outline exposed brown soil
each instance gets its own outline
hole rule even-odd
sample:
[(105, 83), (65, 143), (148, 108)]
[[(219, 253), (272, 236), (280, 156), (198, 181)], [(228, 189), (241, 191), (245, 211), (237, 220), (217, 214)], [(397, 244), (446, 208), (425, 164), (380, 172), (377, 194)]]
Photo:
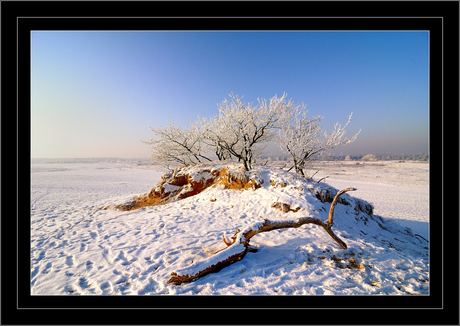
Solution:
[(162, 180), (153, 188), (147, 193), (135, 197), (131, 203), (111, 206), (109, 209), (119, 209), (128, 211), (138, 209), (142, 207), (149, 206), (159, 205), (193, 196), (200, 193), (207, 188), (211, 186), (215, 187), (222, 184), (224, 189), (247, 190), (260, 188), (263, 181), (259, 182), (254, 179), (248, 177), (244, 171), (234, 170), (230, 170), (227, 166), (220, 169), (203, 169), (196, 173), (194, 178), (188, 173), (186, 167), (180, 167), (175, 169), (172, 173), (167, 173), (161, 176)]
[[(252, 175), (241, 167), (236, 165), (217, 164), (209, 165), (201, 163), (194, 166), (188, 167), (184, 166), (176, 168), (172, 172), (166, 173), (161, 176), (162, 180), (146, 193), (135, 197), (128, 203), (115, 205), (101, 208), (102, 209), (119, 209), (127, 211), (134, 210), (144, 207), (149, 206), (161, 205), (193, 196), (198, 194), (210, 187), (220, 187), (223, 189), (230, 189), (243, 191), (248, 190), (255, 190), (261, 187), (264, 181), (257, 173)], [(331, 202), (336, 195), (336, 191), (329, 189), (310, 189), (321, 202)], [(373, 209), (372, 205), (360, 200), (355, 199), (355, 209), (371, 214)], [(290, 204), (279, 202), (274, 202), (271, 207), (277, 208), (285, 213), (291, 211), (298, 212), (300, 207), (291, 208)], [(285, 188), (288, 184), (284, 181), (276, 181), (269, 179), (271, 186)], [(346, 205), (351, 205), (346, 198), (339, 197), (338, 203)], [(211, 198), (210, 201), (215, 202), (216, 198)]]
[(341, 259), (335, 256), (335, 255), (330, 258), (335, 262), (335, 263), (337, 267), (344, 269), (346, 268), (349, 269), (358, 269), (360, 270), (365, 268), (363, 263), (358, 261), (354, 258), (347, 258)]
[(279, 186), (283, 188), (287, 186), (287, 183), (283, 182), (279, 182), (272, 180), (270, 180), (270, 184), (274, 187), (278, 187)]
[(234, 173), (227, 168), (223, 168), (219, 173), (215, 183), (214, 182), (214, 187), (219, 185), (223, 185), (224, 189), (245, 190), (253, 189), (257, 189), (261, 187), (261, 183), (249, 178), (245, 173), (237, 173), (239, 174)]

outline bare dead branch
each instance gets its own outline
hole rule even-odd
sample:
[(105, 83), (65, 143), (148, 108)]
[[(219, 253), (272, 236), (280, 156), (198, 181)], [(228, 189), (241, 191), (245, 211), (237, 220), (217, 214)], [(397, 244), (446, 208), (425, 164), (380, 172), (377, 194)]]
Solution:
[(329, 177), (330, 176), (325, 176), (327, 177), (324, 177), (320, 179), (319, 179), (317, 183), (319, 183), (323, 180)]
[(180, 271), (171, 273), (171, 278), (167, 281), (176, 285), (186, 282), (189, 282), (204, 276), (210, 273), (219, 271), (223, 268), (240, 260), (244, 257), (247, 252), (251, 252), (255, 249), (249, 245), (250, 239), (257, 234), (283, 228), (297, 228), (305, 224), (313, 224), (321, 226), (343, 249), (347, 249), (347, 245), (332, 231), (334, 208), (337, 202), (339, 196), (348, 191), (353, 191), (357, 189), (349, 187), (337, 193), (331, 205), (328, 221), (324, 222), (320, 219), (309, 216), (300, 218), (296, 220), (279, 220), (265, 219), (261, 222), (255, 223), (241, 230), (237, 229), (231, 241), (224, 236), (223, 241), (228, 247), (205, 260), (193, 263), (191, 266)]
[(335, 196), (331, 204), (331, 205), (328, 218), (328, 224), (333, 225), (333, 218), (334, 210), (338, 200), (338, 197), (344, 193), (350, 191), (355, 191), (358, 189), (350, 187), (348, 188), (346, 188), (338, 192)]
[(429, 242), (429, 241), (420, 235), (418, 234), (413, 234), (417, 237), (419, 237), (423, 239), (427, 242)]

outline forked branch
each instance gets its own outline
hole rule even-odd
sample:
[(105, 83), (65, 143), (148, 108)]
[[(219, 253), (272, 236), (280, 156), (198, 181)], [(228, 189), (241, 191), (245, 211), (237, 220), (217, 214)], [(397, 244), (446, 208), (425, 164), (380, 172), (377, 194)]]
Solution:
[(230, 240), (223, 237), (223, 240), (228, 247), (205, 260), (193, 263), (190, 267), (172, 273), (168, 283), (172, 283), (178, 285), (185, 282), (189, 282), (204, 276), (212, 272), (216, 272), (229, 265), (242, 259), (248, 251), (254, 250), (249, 244), (250, 239), (257, 234), (283, 228), (297, 228), (305, 224), (315, 224), (321, 226), (343, 249), (347, 249), (347, 245), (332, 231), (334, 209), (339, 196), (348, 191), (357, 190), (354, 188), (346, 188), (337, 193), (331, 205), (328, 221), (324, 222), (319, 219), (308, 216), (294, 220), (265, 219), (241, 230), (237, 229), (234, 236)]

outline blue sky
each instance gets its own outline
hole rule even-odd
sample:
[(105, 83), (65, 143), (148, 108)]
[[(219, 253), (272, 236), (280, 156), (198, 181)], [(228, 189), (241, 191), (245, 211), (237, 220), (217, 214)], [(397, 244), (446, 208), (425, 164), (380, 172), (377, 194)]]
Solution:
[[(323, 130), (330, 131), (336, 121), (344, 125), (352, 111), (354, 117), (347, 128), (349, 137), (362, 130), (355, 142), (334, 151), (345, 154), (428, 152), (429, 104), (429, 33), (420, 31), (372, 32), (271, 31), (213, 32), (188, 31), (178, 32), (159, 31), (129, 32), (61, 32), (33, 31), (31, 46), (31, 68), (32, 158), (61, 158), (94, 157), (149, 158), (150, 147), (139, 140), (148, 140), (154, 135), (148, 128), (164, 125), (170, 120), (184, 127), (199, 116), (210, 117), (218, 113), (218, 105), (232, 92), (244, 97), (243, 101), (257, 103), (257, 98), (268, 98), (285, 93), (297, 103), (305, 103), (310, 116), (322, 115)], [(274, 146), (270, 154), (280, 154)]]

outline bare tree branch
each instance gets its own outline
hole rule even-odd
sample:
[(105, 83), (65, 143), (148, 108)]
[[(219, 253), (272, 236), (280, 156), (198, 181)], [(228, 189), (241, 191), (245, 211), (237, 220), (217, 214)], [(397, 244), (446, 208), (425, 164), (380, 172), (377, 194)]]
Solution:
[(205, 137), (209, 143), (217, 144), (226, 152), (242, 161), (246, 170), (250, 169), (253, 162), (254, 156), (258, 154), (258, 145), (273, 139), (276, 134), (275, 130), (280, 128), (298, 114), (298, 110), (299, 106), (294, 105), (292, 100), (285, 102), (286, 94), (279, 98), (276, 95), (268, 101), (258, 99), (260, 106), (254, 107), (250, 104), (244, 104), (237, 95), (230, 94), (232, 101), (224, 100), (219, 106), (219, 115), (214, 117), (207, 122), (203, 121), (207, 131)]
[(346, 188), (337, 193), (333, 200), (329, 214), (328, 221), (324, 222), (320, 219), (311, 217), (311, 216), (300, 218), (296, 220), (277, 220), (265, 219), (261, 222), (255, 223), (241, 230), (237, 229), (234, 236), (230, 240), (223, 237), (223, 240), (227, 247), (204, 261), (195, 262), (189, 267), (176, 272), (171, 273), (171, 278), (167, 281), (176, 285), (195, 280), (212, 272), (216, 272), (229, 265), (241, 260), (245, 256), (247, 252), (253, 249), (249, 244), (250, 239), (257, 234), (283, 228), (297, 228), (305, 224), (313, 224), (321, 226), (343, 249), (347, 249), (347, 245), (332, 231), (334, 209), (339, 196), (348, 191), (357, 190), (354, 188)]
[(198, 163), (204, 160), (210, 161), (212, 160), (202, 154), (203, 149), (202, 132), (197, 123), (192, 122), (190, 127), (182, 129), (178, 126), (175, 126), (173, 122), (169, 121), (168, 120), (169, 126), (165, 127), (159, 126), (155, 129), (151, 127), (150, 128), (157, 138), (146, 141), (141, 141), (152, 146), (152, 153), (151, 157), (153, 161), (163, 164), (168, 165), (172, 162), (175, 162), (186, 165)]
[(355, 191), (358, 189), (350, 187), (348, 188), (346, 188), (338, 192), (335, 196), (331, 204), (331, 205), (328, 218), (328, 224), (333, 225), (333, 216), (335, 207), (337, 203), (338, 198), (344, 193), (350, 191)]
[(282, 127), (276, 140), (283, 151), (289, 154), (293, 157), (296, 174), (304, 175), (303, 170), (307, 168), (308, 164), (325, 151), (353, 142), (359, 134), (359, 132), (350, 139), (345, 138), (345, 129), (350, 122), (352, 114), (350, 114), (348, 122), (343, 128), (337, 123), (334, 125), (334, 129), (331, 134), (324, 133), (322, 136), (322, 129), (319, 122), (324, 118), (319, 116), (315, 117), (307, 117), (307, 111), (304, 111), (300, 118), (295, 117), (293, 124), (286, 124)]

